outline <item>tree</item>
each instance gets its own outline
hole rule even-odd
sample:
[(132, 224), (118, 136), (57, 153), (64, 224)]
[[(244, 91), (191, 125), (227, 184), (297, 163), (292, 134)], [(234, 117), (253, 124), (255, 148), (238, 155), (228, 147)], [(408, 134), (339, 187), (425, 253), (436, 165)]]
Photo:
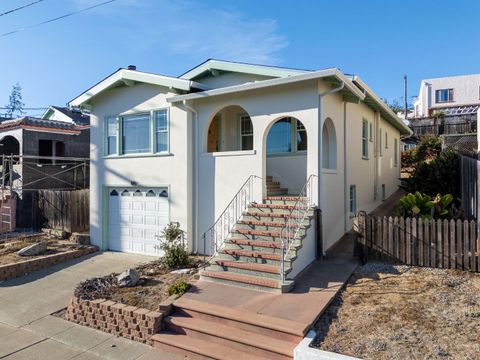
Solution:
[(21, 91), (22, 89), (18, 82), (13, 87), (9, 99), (9, 103), (6, 107), (7, 111), (6, 113), (8, 117), (13, 118), (15, 115), (18, 116), (25, 114), (23, 110), (25, 105), (22, 101), (22, 96)]

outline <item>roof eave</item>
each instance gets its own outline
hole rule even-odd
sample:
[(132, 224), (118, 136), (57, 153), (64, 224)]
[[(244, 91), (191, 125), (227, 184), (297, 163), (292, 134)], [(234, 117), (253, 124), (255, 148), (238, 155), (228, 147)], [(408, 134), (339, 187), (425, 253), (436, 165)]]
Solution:
[(372, 89), (358, 76), (354, 76), (353, 81), (359, 84), (365, 91), (365, 103), (380, 113), (384, 119), (388, 121), (396, 128), (400, 131), (401, 135), (410, 136), (414, 133), (388, 106), (384, 101), (380, 99)]
[(174, 96), (166, 99), (170, 103), (175, 103), (187, 100), (199, 99), (208, 97), (228, 94), (238, 92), (260, 89), (275, 86), (288, 84), (303, 81), (314, 80), (329, 77), (336, 77), (338, 81), (341, 81), (345, 83), (345, 88), (360, 100), (363, 100), (364, 94), (344, 75), (336, 68), (310, 72), (284, 78), (277, 78), (256, 82), (237, 85), (210, 90), (189, 94)]
[(191, 80), (212, 69), (223, 71), (237, 72), (272, 77), (280, 77), (293, 76), (309, 72), (307, 71), (269, 66), (259, 65), (213, 60), (207, 60), (207, 61), (190, 70), (179, 77), (181, 79)]
[(146, 83), (183, 91), (189, 91), (193, 88), (203, 89), (207, 89), (205, 86), (196, 82), (177, 78), (141, 72), (134, 70), (120, 69), (114, 73), (69, 102), (68, 105), (71, 107), (79, 107), (87, 103), (96, 96), (109, 89), (120, 82), (123, 82), (128, 85), (131, 85), (137, 82)]

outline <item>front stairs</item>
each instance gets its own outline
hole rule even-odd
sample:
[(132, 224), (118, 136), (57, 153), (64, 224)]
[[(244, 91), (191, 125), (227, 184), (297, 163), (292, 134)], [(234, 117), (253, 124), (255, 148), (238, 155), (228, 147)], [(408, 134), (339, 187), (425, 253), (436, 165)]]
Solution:
[[(252, 203), (227, 238), (223, 247), (211, 261), (208, 267), (200, 272), (201, 279), (231, 285), (248, 287), (253, 289), (272, 292), (287, 292), (294, 286), (293, 279), (282, 283), (281, 268), (281, 243), (282, 229), (286, 226), (289, 219), (303, 215), (293, 215), (292, 210), (297, 201), (298, 197), (292, 196), (267, 196), (262, 204)], [(314, 214), (312, 209), (308, 209), (307, 215), (295, 239), (290, 251), (285, 260), (285, 271), (287, 280), (298, 252), (302, 246), (302, 241), (311, 225)]]

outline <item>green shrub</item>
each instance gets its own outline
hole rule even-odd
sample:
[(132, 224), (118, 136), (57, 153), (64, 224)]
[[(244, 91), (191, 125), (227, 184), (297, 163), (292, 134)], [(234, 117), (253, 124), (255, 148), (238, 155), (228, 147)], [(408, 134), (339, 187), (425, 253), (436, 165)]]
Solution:
[(419, 192), (433, 197), (439, 194), (451, 194), (456, 200), (461, 197), (459, 166), (459, 156), (454, 150), (446, 150), (429, 162), (423, 162), (417, 165), (409, 178), (405, 179), (405, 187), (408, 192), (412, 193)]
[(191, 285), (184, 280), (182, 279), (170, 285), (167, 290), (169, 296), (176, 295), (181, 296), (187, 291), (188, 291), (191, 286)]
[(408, 194), (400, 199), (396, 208), (396, 213), (398, 216), (409, 217), (418, 217), (424, 219), (436, 219), (440, 218), (443, 219), (447, 218), (448, 219), (458, 217), (458, 213), (453, 202), (454, 198), (451, 194), (443, 195), (438, 194), (432, 198), (431, 196), (423, 194), (417, 191), (417, 192)]
[(161, 260), (164, 265), (168, 268), (174, 269), (187, 266), (190, 264), (190, 260), (189, 255), (183, 243), (182, 238), (184, 232), (177, 223), (169, 223), (165, 228), (162, 233), (165, 240), (160, 246), (160, 247), (165, 253)]
[(417, 162), (425, 161), (431, 158), (439, 155), (442, 149), (442, 141), (440, 137), (431, 135), (427, 135), (422, 137), (420, 143), (417, 148), (416, 151)]
[(401, 155), (401, 164), (402, 168), (410, 168), (414, 167), (417, 163), (418, 162), (417, 153), (417, 147), (415, 147), (402, 152)]

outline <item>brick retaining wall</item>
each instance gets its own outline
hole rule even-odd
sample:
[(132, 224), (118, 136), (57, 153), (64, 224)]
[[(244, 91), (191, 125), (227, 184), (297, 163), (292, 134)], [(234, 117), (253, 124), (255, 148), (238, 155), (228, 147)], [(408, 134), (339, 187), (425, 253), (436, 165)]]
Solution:
[(66, 319), (73, 322), (132, 340), (144, 343), (151, 344), (150, 337), (161, 330), (163, 313), (135, 307), (112, 301), (103, 299), (89, 300), (85, 300), (75, 297), (70, 300), (66, 313)]
[(39, 270), (61, 263), (98, 251), (98, 247), (94, 246), (81, 247), (81, 248), (56, 254), (48, 255), (15, 263), (0, 266), (0, 281), (8, 280), (16, 278), (35, 271)]

